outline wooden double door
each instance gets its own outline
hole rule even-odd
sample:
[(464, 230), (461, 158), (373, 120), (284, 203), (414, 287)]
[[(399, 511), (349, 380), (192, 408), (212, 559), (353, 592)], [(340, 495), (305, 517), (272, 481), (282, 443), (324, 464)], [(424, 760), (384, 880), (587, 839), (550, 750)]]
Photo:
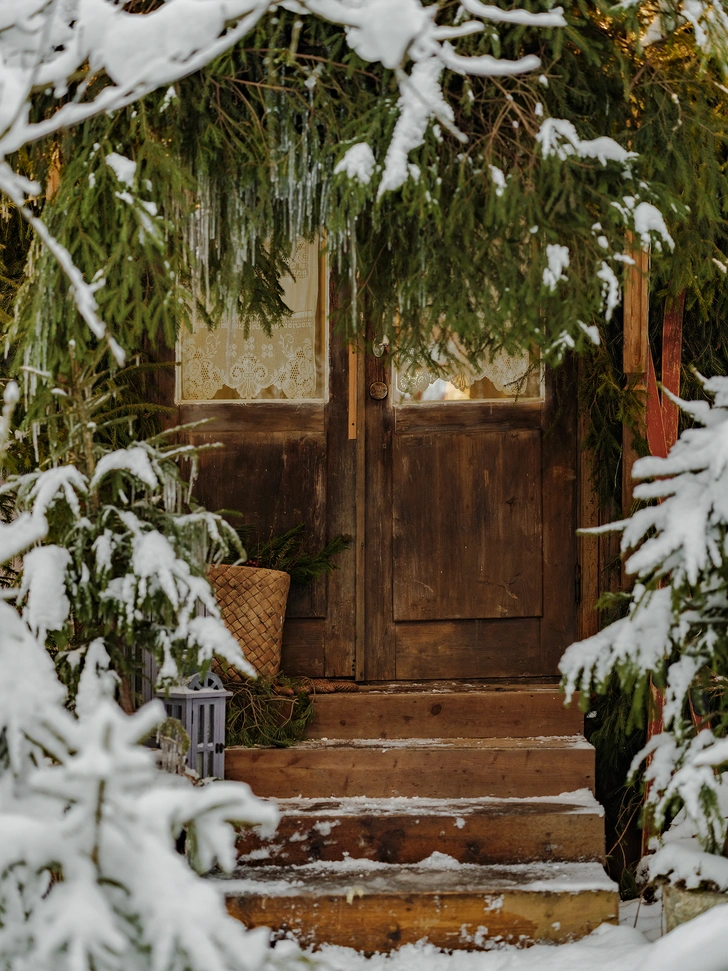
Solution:
[(545, 375), (539, 397), (493, 400), (396, 400), (396, 377), (387, 354), (351, 350), (331, 332), (327, 344), (327, 388), (321, 400), (300, 402), (282, 400), (183, 402), (178, 405), (180, 422), (214, 419), (189, 435), (195, 443), (218, 441), (222, 446), (203, 455), (195, 492), (209, 509), (238, 509), (262, 538), (306, 521), (310, 543), (322, 545), (337, 533), (351, 537), (351, 548), (340, 556), (335, 573), (291, 594), (285, 628), (283, 668), (289, 674), (366, 680), (487, 679), (555, 676), (562, 651), (576, 637), (576, 438), (574, 402), (566, 371)]

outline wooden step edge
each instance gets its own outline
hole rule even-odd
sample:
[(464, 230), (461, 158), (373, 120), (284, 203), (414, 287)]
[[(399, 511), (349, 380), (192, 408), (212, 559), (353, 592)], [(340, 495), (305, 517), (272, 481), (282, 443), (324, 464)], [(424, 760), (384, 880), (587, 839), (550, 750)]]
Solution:
[(267, 868), (217, 882), (217, 888), (224, 894), (229, 912), (250, 927), (271, 926), (275, 936), (292, 936), (308, 947), (335, 944), (371, 953), (425, 940), (439, 948), (479, 950), (500, 942), (525, 946), (539, 942), (563, 942), (585, 936), (602, 923), (618, 921), (618, 889), (597, 864), (550, 864), (503, 867), (458, 866), (444, 870), (426, 866), (362, 865), (362, 861), (350, 861), (346, 866), (318, 865), (290, 868), (286, 879), (281, 878), (279, 868)]
[(234, 756), (239, 753), (250, 752), (266, 752), (272, 755), (290, 753), (323, 752), (340, 749), (351, 750), (404, 751), (429, 750), (451, 750), (455, 751), (533, 749), (571, 750), (575, 749), (594, 750), (592, 746), (580, 732), (566, 735), (470, 737), (424, 737), (382, 739), (378, 738), (351, 738), (329, 737), (303, 739), (284, 749), (280, 748), (259, 746), (230, 746), (226, 748), (226, 756)]
[(601, 807), (588, 811), (581, 807), (521, 804), (517, 808), (501, 806), (495, 800), (492, 807), (484, 807), (481, 813), (463, 811), (461, 816), (451, 807), (444, 813), (393, 810), (389, 813), (298, 813), (291, 809), (284, 809), (276, 834), (262, 838), (254, 831), (242, 831), (235, 844), (239, 862), (254, 865), (300, 865), (314, 860), (335, 861), (351, 857), (359, 857), (386, 863), (415, 864), (427, 858), (436, 847), (459, 862), (484, 865), (536, 861), (582, 861), (605, 862), (605, 833)]
[(283, 875), (279, 867), (239, 868), (227, 877), (218, 876), (211, 878), (226, 895), (260, 894), (270, 897), (346, 895), (354, 882), (366, 893), (419, 894), (425, 896), (436, 896), (466, 892), (497, 894), (516, 889), (522, 892), (572, 893), (590, 891), (616, 891), (617, 887), (600, 864), (589, 862), (561, 863), (543, 862), (502, 865), (486, 865), (460, 864), (440, 851), (433, 851), (428, 859), (421, 864), (403, 865), (380, 863), (362, 858), (350, 858), (340, 863), (313, 862), (306, 865), (287, 867)]
[(387, 742), (324, 740), (304, 742), (286, 749), (244, 748), (233, 747), (226, 750), (226, 779), (247, 782), (258, 796), (275, 798), (368, 796), (373, 797), (441, 797), (445, 793), (453, 797), (471, 798), (484, 796), (505, 797), (548, 796), (567, 790), (594, 786), (594, 748), (579, 735), (564, 738), (445, 740), (411, 740)]
[(506, 813), (512, 809), (527, 806), (537, 811), (576, 814), (595, 814), (604, 817), (604, 809), (589, 788), (586, 787), (553, 795), (516, 797), (499, 797), (489, 796), (454, 798), (404, 797), (374, 797), (364, 796), (342, 797), (300, 797), (279, 799), (275, 800), (281, 815), (314, 816), (318, 818), (343, 814), (358, 814), (391, 816), (396, 813), (420, 816), (428, 814), (458, 817), (486, 809)]
[(349, 857), (361, 857), (382, 862), (410, 864), (423, 861), (436, 847), (462, 863), (488, 864), (539, 861), (582, 861), (605, 862), (604, 810), (588, 788), (554, 797), (450, 799), (403, 798), (287, 799), (277, 801), (281, 819), (275, 834), (261, 836), (256, 829), (240, 829), (236, 844), (238, 862), (247, 865), (298, 865), (317, 860), (336, 861)]
[(576, 700), (567, 708), (560, 690), (523, 686), (509, 690), (495, 690), (490, 687), (480, 690), (456, 691), (439, 688), (401, 691), (394, 690), (322, 695), (316, 698), (314, 719), (305, 731), (309, 738), (332, 737), (360, 738), (369, 735), (377, 738), (460, 737), (529, 736), (536, 725), (543, 735), (583, 732), (583, 715)]
[(439, 693), (443, 692), (460, 693), (501, 693), (527, 691), (541, 691), (547, 693), (560, 693), (560, 678), (552, 676), (548, 677), (527, 677), (523, 679), (474, 679), (454, 680), (442, 679), (411, 681), (381, 681), (357, 682), (357, 693), (380, 694), (403, 694), (423, 692)]

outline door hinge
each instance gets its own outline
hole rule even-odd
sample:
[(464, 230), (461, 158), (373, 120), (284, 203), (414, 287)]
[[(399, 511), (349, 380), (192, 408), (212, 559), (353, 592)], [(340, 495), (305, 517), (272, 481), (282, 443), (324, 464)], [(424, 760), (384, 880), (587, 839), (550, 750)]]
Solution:
[(578, 606), (581, 602), (581, 567), (578, 561), (576, 565), (575, 576), (575, 602)]

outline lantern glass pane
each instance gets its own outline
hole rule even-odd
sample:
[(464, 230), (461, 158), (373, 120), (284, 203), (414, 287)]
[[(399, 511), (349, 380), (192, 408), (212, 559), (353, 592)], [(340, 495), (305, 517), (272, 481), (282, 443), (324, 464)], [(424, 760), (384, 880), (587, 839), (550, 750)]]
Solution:
[(208, 709), (208, 734), (207, 740), (211, 745), (214, 741), (215, 715), (215, 704), (209, 704)]
[(198, 726), (197, 737), (198, 744), (204, 744), (204, 705), (199, 705), (197, 709), (198, 722)]
[(204, 778), (204, 755), (202, 752), (198, 752), (197, 757), (197, 772), (200, 778)]

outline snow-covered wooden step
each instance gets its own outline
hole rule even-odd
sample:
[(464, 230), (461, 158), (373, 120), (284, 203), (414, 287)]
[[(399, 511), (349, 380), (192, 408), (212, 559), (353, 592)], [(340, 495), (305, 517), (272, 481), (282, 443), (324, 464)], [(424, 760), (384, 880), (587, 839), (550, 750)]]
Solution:
[(376, 797), (415, 796), (432, 798), (515, 797), (557, 795), (563, 792), (594, 787), (594, 749), (581, 735), (517, 738), (421, 739), (370, 740), (364, 739), (319, 739), (305, 741), (287, 749), (230, 747), (226, 751), (226, 778), (249, 783), (256, 795), (280, 798), (304, 797), (308, 798), (364, 796)]
[(218, 882), (231, 914), (250, 927), (270, 926), (276, 936), (292, 935), (306, 947), (327, 943), (351, 947), (365, 952), (384, 951), (425, 939), (440, 948), (473, 950), (504, 942), (524, 946), (541, 941), (567, 941), (586, 935), (603, 922), (617, 922), (618, 890), (597, 863), (578, 863), (502, 866), (461, 865), (437, 852), (421, 865), (405, 866), (350, 860), (340, 863), (320, 863), (297, 867), (256, 867), (238, 873), (233, 879)]
[(603, 810), (588, 788), (554, 797), (533, 797), (529, 799), (438, 799), (406, 798), (292, 799), (280, 801), (281, 818), (277, 831), (270, 838), (261, 838), (255, 830), (243, 831), (237, 843), (239, 863), (258, 865), (301, 865), (318, 860), (335, 861), (351, 857), (390, 863), (413, 864), (428, 858), (435, 848), (462, 863), (495, 864), (535, 861), (605, 861)]
[(356, 693), (323, 694), (316, 697), (314, 721), (307, 728), (307, 735), (312, 738), (442, 738), (523, 737), (538, 735), (565, 735), (583, 732), (583, 714), (575, 701), (567, 708), (564, 704), (564, 697), (557, 687), (549, 685), (461, 686), (457, 688), (446, 685), (431, 687), (420, 685), (406, 687), (399, 683), (393, 685), (363, 689)]

